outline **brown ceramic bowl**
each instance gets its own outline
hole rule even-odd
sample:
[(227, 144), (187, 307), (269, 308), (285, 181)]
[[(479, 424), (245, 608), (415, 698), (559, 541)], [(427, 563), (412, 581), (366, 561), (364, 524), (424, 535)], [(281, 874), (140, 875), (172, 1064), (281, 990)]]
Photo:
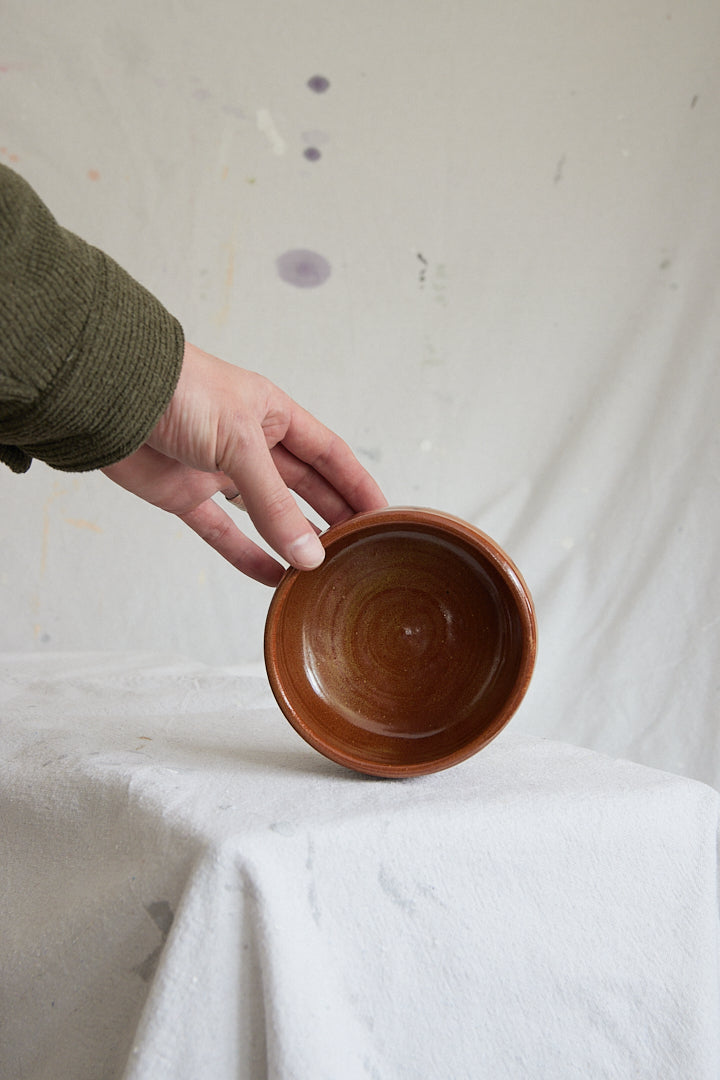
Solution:
[(387, 777), (405, 777), (439, 771), (470, 757), (496, 736), (514, 714), (529, 684), (536, 652), (536, 624), (532, 599), (515, 565), (493, 540), (464, 521), (430, 509), (390, 508), (360, 515), (329, 529), (321, 538), (327, 554), (324, 563), (314, 571), (287, 570), (271, 601), (265, 629), (265, 660), (270, 684), (280, 708), (298, 733), (321, 754), (358, 772)]

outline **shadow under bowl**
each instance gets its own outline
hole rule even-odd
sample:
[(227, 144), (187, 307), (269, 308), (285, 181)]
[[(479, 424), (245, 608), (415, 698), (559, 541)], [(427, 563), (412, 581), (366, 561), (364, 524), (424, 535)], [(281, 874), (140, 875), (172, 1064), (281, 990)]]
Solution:
[(533, 600), (516, 566), (493, 540), (466, 522), (432, 509), (389, 508), (358, 515), (328, 530), (321, 538), (326, 551), (325, 562), (314, 571), (288, 570), (273, 595), (265, 626), (265, 662), (272, 691), (287, 720), (309, 744), (332, 761), (368, 775), (406, 777), (439, 771), (461, 762), (485, 746), (508, 723), (527, 690), (535, 660), (537, 634)]

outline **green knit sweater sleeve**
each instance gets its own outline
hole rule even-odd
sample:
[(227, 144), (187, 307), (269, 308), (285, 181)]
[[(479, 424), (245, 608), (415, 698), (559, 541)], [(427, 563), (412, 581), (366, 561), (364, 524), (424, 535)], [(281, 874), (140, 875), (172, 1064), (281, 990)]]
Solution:
[(17, 473), (26, 471), (35, 457), (62, 471), (92, 470), (121, 460), (141, 445), (166, 408), (179, 376), (183, 351), (182, 328), (161, 304), (106, 255), (59, 226), (29, 185), (11, 169), (0, 165), (0, 459)]

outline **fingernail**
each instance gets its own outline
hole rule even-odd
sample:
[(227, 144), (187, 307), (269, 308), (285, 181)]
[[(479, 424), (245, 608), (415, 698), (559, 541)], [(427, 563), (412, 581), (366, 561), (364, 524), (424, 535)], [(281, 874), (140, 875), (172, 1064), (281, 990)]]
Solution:
[(294, 541), (290, 546), (289, 552), (291, 564), (300, 569), (314, 569), (324, 561), (325, 552), (320, 540), (313, 534), (309, 533), (303, 535)]

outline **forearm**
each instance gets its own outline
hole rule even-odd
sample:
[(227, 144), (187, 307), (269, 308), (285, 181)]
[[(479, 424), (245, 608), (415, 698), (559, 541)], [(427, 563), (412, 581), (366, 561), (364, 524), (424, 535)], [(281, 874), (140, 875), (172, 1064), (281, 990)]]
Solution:
[(182, 364), (183, 336), (179, 325), (157, 300), (107, 256), (60, 227), (30, 187), (10, 169), (0, 166), (0, 459), (16, 471), (25, 471), (34, 456), (63, 471), (80, 471), (102, 467), (126, 457), (144, 442), (173, 395)]

